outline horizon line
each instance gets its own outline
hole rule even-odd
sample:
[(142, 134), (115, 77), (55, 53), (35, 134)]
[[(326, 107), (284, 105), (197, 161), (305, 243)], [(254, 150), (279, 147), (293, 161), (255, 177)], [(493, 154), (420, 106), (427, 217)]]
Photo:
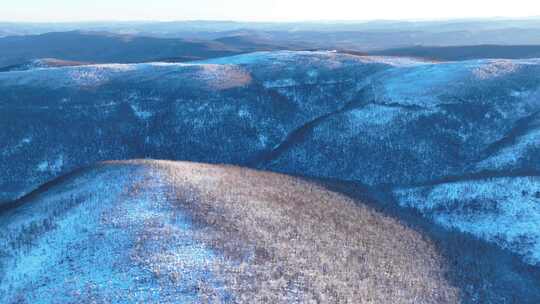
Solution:
[(366, 19), (310, 19), (304, 20), (300, 19), (290, 20), (268, 20), (214, 19), (173, 19), (169, 20), (161, 19), (124, 19), (114, 20), (110, 19), (82, 20), (61, 20), (39, 21), (9, 20), (0, 20), (0, 24), (4, 24), (8, 23), (13, 24), (78, 24), (105, 23), (190, 23), (201, 22), (229, 23), (278, 24), (314, 23), (345, 24), (387, 22), (412, 22), (410, 23), (435, 22), (464, 21), (499, 21), (503, 20), (510, 21), (516, 21), (540, 19), (540, 15), (532, 16), (494, 16), (488, 17), (484, 16), (474, 17), (460, 17), (438, 18), (392, 18), (386, 19), (382, 18)]

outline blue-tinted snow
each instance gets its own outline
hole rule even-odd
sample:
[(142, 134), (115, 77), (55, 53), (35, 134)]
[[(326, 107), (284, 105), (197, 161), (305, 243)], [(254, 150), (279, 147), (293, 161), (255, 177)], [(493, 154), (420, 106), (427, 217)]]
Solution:
[[(76, 178), (60, 189), (56, 187), (50, 188), (46, 196), (40, 196), (15, 211), (4, 213), (0, 218), (0, 270), (0, 303), (15, 303), (23, 300), (30, 303), (55, 303), (73, 301), (104, 301), (108, 303), (160, 302), (175, 303), (200, 303), (198, 291), (202, 283), (219, 286), (219, 282), (214, 279), (209, 265), (219, 257), (193, 238), (192, 221), (180, 211), (173, 208), (167, 200), (166, 189), (162, 187), (159, 176), (147, 176), (136, 167), (92, 172)], [(139, 182), (153, 189), (139, 195), (135, 187)]]
[[(404, 58), (355, 56), (331, 52), (262, 52), (187, 64), (154, 63), (130, 65), (102, 65), (54, 68), (38, 68), (30, 71), (0, 73), (0, 110), (8, 113), (0, 123), (1, 129), (10, 131), (8, 136), (0, 137), (0, 200), (12, 199), (69, 170), (101, 160), (138, 158), (177, 159), (213, 163), (230, 163), (289, 173), (357, 181), (372, 186), (387, 185), (400, 188), (442, 180), (448, 177), (494, 172), (498, 176), (518, 172), (536, 172), (540, 171), (538, 120), (540, 109), (540, 60), (478, 60), (437, 63)], [(471, 183), (471, 192), (488, 199), (491, 192)], [(516, 235), (501, 236), (501, 245), (514, 242)], [(493, 241), (493, 234), (476, 230), (476, 235)], [(499, 215), (499, 220), (512, 214), (505, 211)], [(519, 206), (520, 199), (507, 200)], [(446, 217), (451, 218), (454, 211), (449, 209)], [(535, 206), (525, 202), (523, 208)], [(495, 194), (497, 202), (504, 199)]]
[(488, 240), (517, 253), (524, 256), (526, 261), (532, 264), (540, 264), (540, 177), (532, 176), (530, 177), (512, 177), (477, 180), (449, 183), (433, 186), (408, 189), (396, 189), (394, 194), (398, 202), (403, 206), (416, 208), (440, 225), (470, 233), (480, 238)]

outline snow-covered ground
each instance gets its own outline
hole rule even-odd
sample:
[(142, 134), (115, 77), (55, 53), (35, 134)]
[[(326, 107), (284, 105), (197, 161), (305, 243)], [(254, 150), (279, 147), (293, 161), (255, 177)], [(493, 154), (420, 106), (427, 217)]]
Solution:
[[(424, 303), (457, 303), (461, 293), (469, 295), (486, 294), (482, 289), (485, 283), (508, 284), (489, 273), (463, 289), (447, 278), (448, 267), (456, 267), (430, 242), (430, 237), (360, 202), (355, 202), (318, 184), (288, 176), (230, 166), (164, 161), (137, 160), (103, 163), (72, 173), (28, 196), (9, 208), (0, 210), (0, 303), (309, 303), (324, 299), (331, 303), (353, 303), (360, 298), (370, 298), (379, 303), (407, 303), (418, 300)], [(514, 293), (514, 289), (489, 291), (489, 297), (502, 303)], [(510, 273), (525, 281), (509, 282), (521, 290), (529, 279), (510, 265)], [(529, 294), (540, 299), (540, 291), (532, 290)], [(467, 250), (456, 250), (460, 254), (470, 256)], [(468, 281), (475, 276), (463, 271)]]
[[(202, 283), (220, 285), (212, 277), (210, 265), (217, 258), (212, 251), (192, 238), (193, 230), (190, 218), (171, 206), (158, 176), (147, 176), (137, 167), (113, 168), (105, 167), (70, 179), (59, 187), (53, 187), (15, 210), (0, 215), (0, 270), (0, 303), (15, 303), (22, 301), (33, 303), (63, 303), (85, 301), (96, 301), (112, 303), (156, 302), (165, 303), (200, 303), (199, 292)], [(146, 190), (137, 192), (142, 182)]]
[(540, 177), (536, 176), (526, 177), (505, 177), (447, 183), (439, 185), (407, 189), (395, 189), (394, 194), (396, 199), (402, 206), (411, 207), (416, 209), (442, 226), (470, 233), (480, 238), (488, 240), (523, 256), (531, 264), (540, 265)]
[[(540, 170), (538, 123), (540, 108), (540, 60), (478, 60), (438, 63), (405, 58), (356, 56), (332, 52), (286, 52), (262, 52), (186, 64), (158, 63), (41, 68), (0, 73), (0, 130), (0, 155), (0, 201), (16, 198), (45, 182), (75, 168), (103, 160), (141, 158), (170, 159), (241, 165), (288, 173), (358, 181), (374, 187), (406, 188), (447, 178), (487, 172), (511, 176), (518, 172), (533, 175)], [(473, 232), (478, 236), (505, 247), (519, 237), (513, 234), (496, 237), (485, 229)], [(471, 193), (501, 202), (503, 197), (472, 183)], [(516, 197), (511, 203), (524, 212), (535, 205)], [(497, 221), (513, 216), (511, 212), (501, 211)], [(520, 183), (519, 178), (509, 177), (508, 184)], [(479, 209), (477, 219), (482, 222), (485, 210)], [(515, 251), (533, 257), (527, 252)]]

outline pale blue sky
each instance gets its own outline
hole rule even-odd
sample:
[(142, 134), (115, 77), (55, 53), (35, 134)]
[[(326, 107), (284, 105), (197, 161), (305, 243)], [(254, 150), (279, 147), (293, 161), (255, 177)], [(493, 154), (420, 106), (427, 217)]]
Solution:
[(255, 21), (296, 21), (319, 20), (359, 20), (382, 19), (432, 19), (451, 18), (492, 17), (498, 16), (513, 17), (540, 16), (540, 0), (444, 0), (391, 0), (331, 0), (327, 1), (313, 0), (184, 0), (0, 0), (0, 21), (84, 21), (107, 20), (228, 20)]

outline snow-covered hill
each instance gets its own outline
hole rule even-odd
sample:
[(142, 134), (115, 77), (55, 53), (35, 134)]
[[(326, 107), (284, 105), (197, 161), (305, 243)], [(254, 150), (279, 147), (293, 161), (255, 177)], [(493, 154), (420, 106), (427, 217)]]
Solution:
[(479, 237), (496, 243), (522, 255), (532, 264), (538, 264), (540, 260), (540, 176), (516, 176), (512, 177), (498, 177), (475, 180), (465, 180), (407, 189), (397, 189), (393, 192), (400, 205), (417, 208), (422, 213), (444, 227), (457, 229), (463, 231), (469, 232)]
[[(535, 221), (538, 199), (534, 196), (518, 197), (521, 192), (536, 193), (537, 182), (522, 184), (520, 178), (535, 180), (540, 170), (538, 126), (540, 111), (540, 60), (480, 60), (459, 62), (435, 63), (388, 57), (362, 57), (331, 52), (263, 52), (188, 64), (97, 65), (38, 69), (0, 73), (0, 172), (0, 199), (9, 200), (29, 192), (40, 184), (71, 170), (97, 161), (115, 159), (150, 158), (236, 164), (287, 173), (360, 182), (375, 189), (382, 189), (400, 201), (396, 203), (417, 208), (443, 226), (462, 229), (521, 255), (531, 264), (538, 264), (538, 237), (533, 226), (521, 226), (519, 234), (527, 233), (525, 238), (503, 232), (511, 228), (516, 214), (502, 209), (496, 212), (497, 221), (511, 226), (492, 225), (488, 233), (463, 224), (462, 210), (469, 208), (470, 197), (455, 198), (450, 194), (446, 197), (455, 201), (434, 216), (424, 191), (419, 196), (414, 189), (427, 185), (441, 185), (446, 193), (453, 193), (474, 176), (467, 188), (475, 195), (527, 214), (526, 222)], [(488, 187), (494, 177), (508, 178), (509, 195), (499, 195)], [(491, 215), (482, 207), (474, 210), (476, 219)], [(453, 219), (449, 224), (435, 218)], [(414, 194), (396, 195), (407, 190)]]
[(50, 68), (61, 67), (78, 66), (91, 64), (86, 62), (70, 61), (53, 58), (43, 58), (31, 60), (27, 62), (6, 67), (0, 68), (0, 72), (20, 71), (31, 70), (41, 68)]
[[(463, 292), (448, 277), (450, 263), (419, 233), (393, 219), (320, 186), (286, 176), (237, 168), (189, 163), (131, 161), (100, 164), (71, 174), (44, 187), (0, 213), (0, 303), (76, 303), (80, 302), (113, 303), (306, 303), (312, 301), (353, 303), (359, 299), (370, 299), (379, 303), (455, 303), (464, 292), (503, 299), (510, 297), (513, 293), (483, 292), (478, 284)], [(484, 281), (494, 283), (495, 277), (487, 275)], [(522, 280), (527, 278), (516, 269), (515, 275)], [(515, 290), (524, 290), (518, 281)], [(539, 295), (534, 291), (531, 300)]]
[(169, 64), (163, 63), (128, 65), (100, 65), (42, 69), (0, 73), (0, 107), (2, 115), (0, 126), (5, 132), (0, 132), (0, 168), (4, 173), (0, 180), (1, 198), (13, 198), (30, 190), (50, 178), (77, 167), (103, 160), (144, 157), (244, 164), (252, 162), (262, 153), (280, 144), (291, 132), (312, 120), (341, 108), (354, 98), (355, 93), (366, 75), (387, 67), (381, 64), (350, 56), (328, 53), (265, 53), (230, 59), (231, 62), (253, 61), (253, 64)]

